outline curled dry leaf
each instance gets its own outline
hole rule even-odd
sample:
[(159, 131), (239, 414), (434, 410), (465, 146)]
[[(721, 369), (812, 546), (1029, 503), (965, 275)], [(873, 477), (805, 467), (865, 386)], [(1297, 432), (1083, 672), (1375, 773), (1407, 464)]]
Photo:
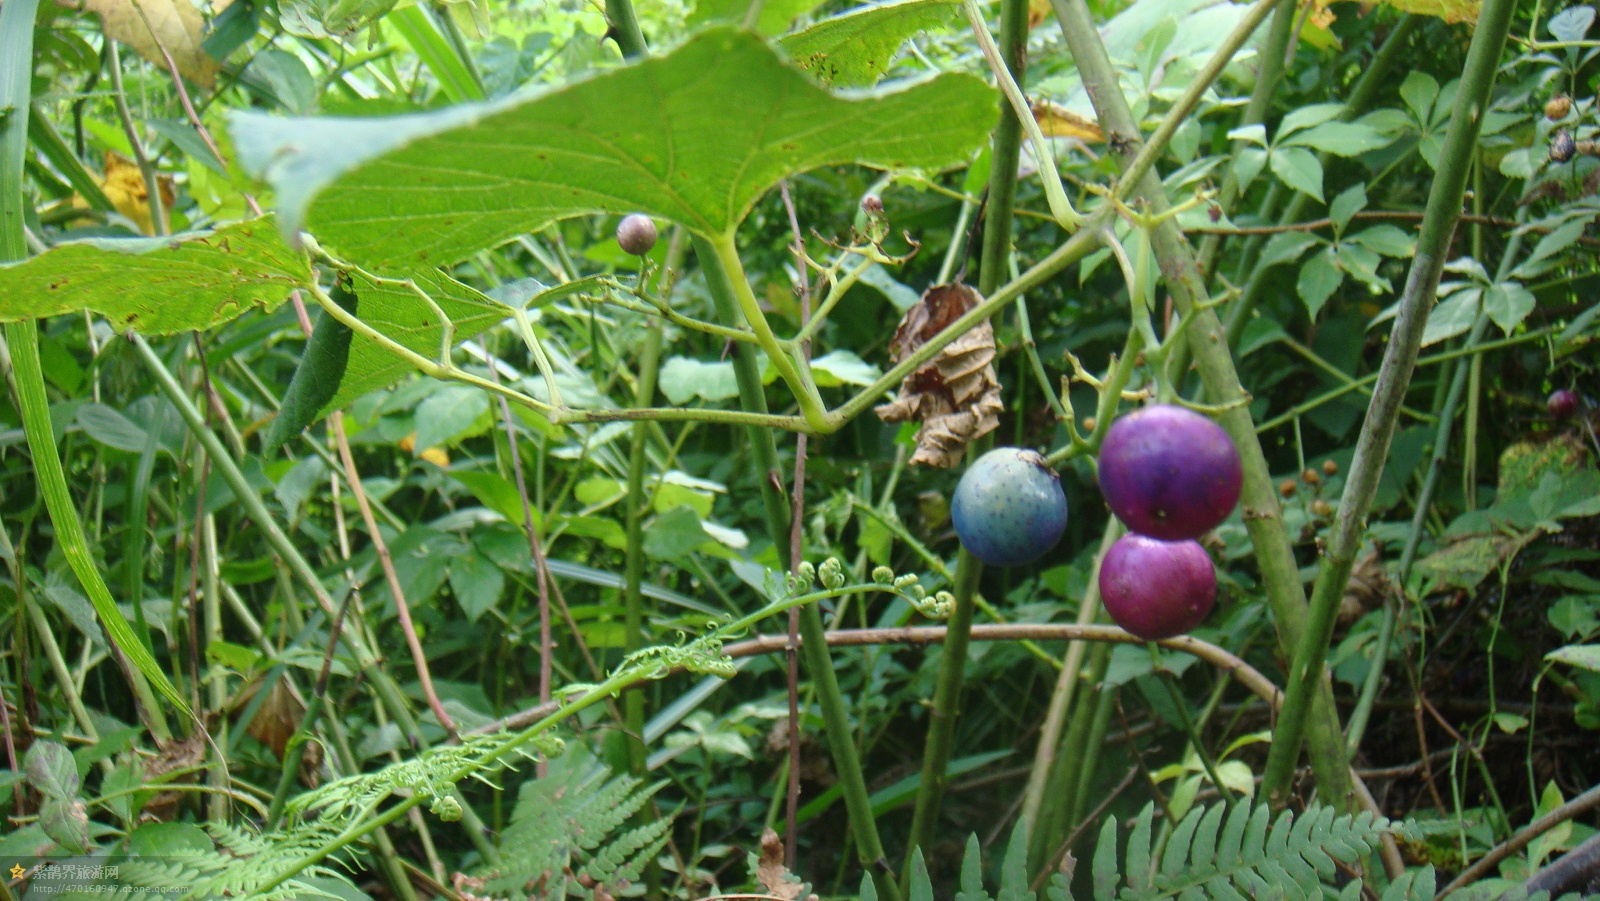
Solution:
[[(970, 442), (996, 428), (1001, 410), (1000, 387), (993, 364), (996, 351), (992, 326), (987, 321), (970, 329), (904, 379), (894, 400), (875, 409), (881, 420), (892, 423), (914, 421), (921, 425), (911, 463), (947, 469), (960, 463)], [(960, 283), (930, 287), (919, 302), (905, 313), (890, 344), (891, 359), (898, 364), (982, 300), (978, 292)]]
[(818, 897), (809, 893), (809, 887), (784, 866), (784, 848), (782, 838), (772, 829), (768, 828), (762, 833), (756, 873), (756, 879), (769, 895), (788, 901), (814, 901)]
[(219, 63), (202, 49), (205, 23), (200, 11), (188, 0), (84, 0), (83, 8), (101, 15), (105, 35), (131, 47), (162, 71), (169, 71), (162, 50), (169, 54), (182, 76), (207, 89), (214, 87)]
[(1342, 625), (1349, 625), (1371, 610), (1381, 605), (1392, 587), (1385, 570), (1380, 549), (1374, 545), (1356, 563), (1342, 598), (1337, 620)]
[[(191, 784), (194, 780), (193, 770), (205, 759), (206, 749), (204, 732), (196, 732), (188, 737), (168, 742), (156, 757), (143, 761), (144, 779), (146, 786), (172, 781)], [(172, 822), (179, 811), (179, 805), (185, 794), (179, 791), (162, 791), (144, 806), (144, 816), (162, 822)], [(165, 778), (169, 773), (184, 773), (172, 780)]]

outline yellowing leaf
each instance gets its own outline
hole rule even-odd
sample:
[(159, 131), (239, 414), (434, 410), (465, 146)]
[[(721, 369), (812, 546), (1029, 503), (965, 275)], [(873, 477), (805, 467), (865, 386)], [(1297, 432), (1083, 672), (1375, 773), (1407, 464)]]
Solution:
[(163, 51), (170, 55), (182, 76), (207, 89), (214, 85), (220, 65), (201, 48), (205, 23), (199, 11), (190, 0), (85, 0), (84, 8), (101, 16), (106, 36), (126, 44), (163, 71), (169, 70)]
[[(105, 156), (105, 173), (100, 180), (102, 190), (118, 212), (136, 224), (144, 235), (152, 235), (156, 233), (153, 223), (147, 184), (137, 164), (120, 154), (108, 151)], [(157, 184), (164, 209), (170, 210), (176, 199), (175, 187), (172, 177), (158, 174)], [(86, 206), (80, 199), (75, 199), (75, 205)]]
[[(450, 464), (450, 459), (446, 451), (439, 447), (432, 447), (415, 454), (419, 458), (432, 463), (442, 468), (447, 468)], [(398, 440), (397, 445), (402, 452), (411, 453), (415, 452), (416, 438), (416, 432), (414, 431)]]
[(1403, 12), (1432, 16), (1451, 24), (1475, 24), (1478, 18), (1480, 6), (1479, 0), (1362, 0), (1363, 15), (1380, 1)]
[(1304, 22), (1300, 29), (1299, 38), (1315, 48), (1324, 50), (1340, 47), (1340, 42), (1332, 32), (1331, 26), (1337, 17), (1329, 5), (1333, 0), (1307, 0), (1299, 5), (1304, 9), (1309, 2), (1310, 8), (1309, 15), (1304, 16)]
[(1028, 26), (1029, 30), (1036, 27), (1049, 17), (1051, 10), (1049, 0), (1029, 0), (1028, 9)]
[(1069, 137), (1088, 142), (1102, 143), (1104, 139), (1103, 133), (1096, 122), (1072, 112), (1057, 104), (1044, 100), (1031, 102), (1030, 108), (1044, 135), (1048, 137)]

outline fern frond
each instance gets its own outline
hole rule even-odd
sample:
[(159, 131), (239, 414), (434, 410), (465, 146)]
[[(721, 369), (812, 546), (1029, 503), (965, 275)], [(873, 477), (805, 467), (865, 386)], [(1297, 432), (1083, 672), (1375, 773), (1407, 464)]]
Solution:
[(617, 829), (642, 809), (665, 782), (642, 788), (642, 781), (629, 775), (612, 776), (605, 770), (590, 778), (576, 768), (523, 783), (511, 820), (502, 835), (500, 863), (479, 873), (486, 893), (505, 898), (560, 898), (580, 871), (586, 880), (615, 888), (637, 881), (646, 864), (657, 856), (669, 837), (671, 817), (665, 817), (617, 834)]
[[(1391, 823), (1367, 814), (1339, 816), (1331, 807), (1315, 806), (1298, 817), (1286, 811), (1274, 819), (1269, 808), (1241, 802), (1230, 806), (1196, 807), (1170, 830), (1164, 847), (1153, 848), (1154, 805), (1147, 806), (1135, 819), (1121, 855), (1117, 820), (1112, 816), (1103, 823), (1092, 863), (1091, 882), (1095, 901), (1321, 901), (1339, 863), (1352, 863), (1369, 854)], [(1013, 833), (1004, 862), (998, 901), (1036, 901), (1025, 871), (1026, 836), (1020, 824)], [(980, 849), (975, 835), (968, 842), (955, 901), (991, 901), (983, 887)], [(1380, 901), (1430, 901), (1435, 884), (1431, 869), (1394, 885)], [(1053, 873), (1044, 894), (1048, 901), (1073, 901), (1068, 876)], [(918, 856), (912, 862), (912, 895), (927, 876)], [(1339, 901), (1357, 901), (1358, 894)]]
[(981, 848), (976, 834), (969, 836), (959, 877), (960, 889), (955, 897), (955, 901), (993, 901), (984, 888), (982, 880), (982, 871)]

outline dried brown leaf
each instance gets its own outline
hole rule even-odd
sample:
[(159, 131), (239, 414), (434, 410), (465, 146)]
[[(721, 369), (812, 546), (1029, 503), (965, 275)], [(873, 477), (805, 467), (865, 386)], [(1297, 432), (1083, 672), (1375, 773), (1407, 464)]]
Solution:
[(764, 831), (761, 837), (756, 879), (768, 894), (786, 901), (800, 901), (806, 897), (808, 887), (784, 866), (784, 850), (782, 838), (771, 828)]
[(85, 0), (83, 8), (100, 15), (106, 36), (130, 46), (162, 71), (168, 71), (162, 49), (170, 55), (182, 76), (207, 89), (214, 86), (220, 64), (201, 48), (205, 24), (201, 13), (190, 0)]
[(1355, 565), (1341, 601), (1337, 619), (1341, 624), (1348, 625), (1382, 603), (1383, 599), (1390, 590), (1390, 585), (1379, 548), (1374, 545)]
[(258, 708), (247, 728), (248, 734), (272, 749), (275, 755), (281, 759), (284, 755), (287, 744), (304, 715), (305, 706), (294, 694), (284, 679), (278, 679), (275, 683), (270, 693)]
[[(997, 427), (999, 414), (1003, 410), (998, 379), (993, 364), (996, 352), (993, 328), (987, 321), (968, 330), (931, 359), (905, 377), (894, 400), (875, 409), (884, 422), (918, 422), (920, 426), (911, 463), (945, 469), (960, 464), (969, 443)], [(958, 284), (930, 286), (918, 304), (910, 308), (903, 317), (890, 344), (891, 359), (898, 364), (980, 302), (982, 298), (972, 288)]]

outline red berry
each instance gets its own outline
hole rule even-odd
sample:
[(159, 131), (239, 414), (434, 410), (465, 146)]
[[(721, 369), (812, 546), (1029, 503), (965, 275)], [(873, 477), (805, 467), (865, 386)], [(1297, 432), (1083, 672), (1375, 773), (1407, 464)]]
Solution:
[(1547, 400), (1547, 408), (1552, 417), (1559, 419), (1566, 419), (1572, 417), (1578, 410), (1580, 403), (1579, 397), (1575, 391), (1568, 389), (1558, 389), (1550, 394)]
[(1112, 424), (1102, 446), (1099, 459), (1099, 481), (1106, 501), (1117, 517), (1135, 533), (1169, 541), (1196, 538), (1225, 520), (1237, 504), (1242, 488), (1242, 468), (1239, 456), (1229, 436), (1219, 425), (1198, 413), (1173, 405), (1152, 405), (1125, 416)]
[(1216, 573), (1210, 557), (1199, 543), (1192, 540), (1168, 542), (1129, 533), (1115, 542), (1102, 561), (1098, 584), (1105, 610), (1120, 627), (1139, 637), (1155, 641), (1183, 634), (1195, 628), (1213, 609), (1216, 592)]

